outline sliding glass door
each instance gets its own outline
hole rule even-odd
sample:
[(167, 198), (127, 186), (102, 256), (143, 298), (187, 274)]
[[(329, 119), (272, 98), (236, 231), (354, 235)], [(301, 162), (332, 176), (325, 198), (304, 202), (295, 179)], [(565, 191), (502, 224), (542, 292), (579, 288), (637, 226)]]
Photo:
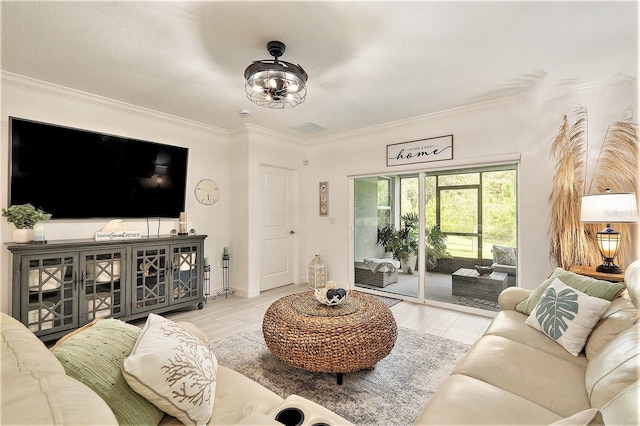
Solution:
[(419, 249), (418, 238), (419, 223), (417, 211), (419, 201), (418, 176), (414, 174), (405, 176), (374, 176), (354, 179), (354, 275), (356, 287), (410, 297), (419, 297), (419, 277), (416, 273)]
[[(517, 235), (516, 165), (432, 172), (421, 172), (354, 178), (354, 279), (356, 288), (397, 297), (457, 304), (473, 308), (497, 310), (497, 298), (494, 293), (500, 288), (516, 284), (517, 270)], [(483, 265), (494, 269), (481, 276), (475, 268)]]

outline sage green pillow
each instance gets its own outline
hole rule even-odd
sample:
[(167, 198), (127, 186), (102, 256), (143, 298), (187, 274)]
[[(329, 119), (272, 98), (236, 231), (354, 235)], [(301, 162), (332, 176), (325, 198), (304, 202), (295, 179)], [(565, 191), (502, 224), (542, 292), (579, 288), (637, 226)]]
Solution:
[(163, 412), (133, 390), (128, 384), (122, 372), (123, 361), (132, 351), (141, 330), (137, 327), (115, 319), (104, 319), (96, 322), (91, 326), (73, 335), (52, 349), (53, 353), (63, 365), (67, 375), (83, 383), (92, 389), (109, 405), (120, 425), (157, 425), (165, 414)]
[(561, 268), (556, 268), (550, 277), (547, 279), (530, 294), (529, 297), (516, 305), (516, 310), (526, 315), (531, 314), (542, 295), (550, 284), (557, 278), (561, 280), (564, 284), (590, 296), (596, 297), (610, 301), (625, 288), (624, 283), (615, 283), (607, 281), (599, 280), (567, 271)]

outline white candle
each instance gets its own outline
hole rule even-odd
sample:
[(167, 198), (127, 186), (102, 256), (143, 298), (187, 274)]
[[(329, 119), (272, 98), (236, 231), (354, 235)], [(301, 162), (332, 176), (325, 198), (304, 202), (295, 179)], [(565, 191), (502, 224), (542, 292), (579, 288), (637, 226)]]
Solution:
[(44, 229), (42, 224), (35, 224), (33, 230), (33, 237), (34, 241), (36, 241), (40, 242), (45, 241), (44, 233)]
[(186, 234), (187, 232), (187, 223), (186, 212), (181, 212), (179, 218), (179, 234)]

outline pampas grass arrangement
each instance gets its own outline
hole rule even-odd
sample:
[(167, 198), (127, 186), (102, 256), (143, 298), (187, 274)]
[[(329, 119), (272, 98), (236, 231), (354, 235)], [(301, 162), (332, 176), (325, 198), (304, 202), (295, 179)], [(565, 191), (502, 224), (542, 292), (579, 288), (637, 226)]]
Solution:
[[(585, 108), (575, 108), (576, 121), (569, 127), (567, 115), (564, 115), (558, 133), (551, 146), (551, 156), (556, 160), (556, 173), (553, 179), (552, 191), (549, 197), (550, 211), (550, 257), (560, 267), (567, 269), (572, 265), (586, 265), (595, 266), (603, 262), (595, 241), (596, 232), (603, 228), (602, 224), (580, 223), (581, 196), (586, 194), (603, 193), (608, 188), (613, 192), (637, 192), (639, 176), (639, 141), (638, 124), (626, 121), (613, 122), (608, 128), (600, 148), (593, 170), (589, 171), (589, 145), (587, 129), (588, 115)], [(616, 224), (615, 229), (623, 234), (623, 245), (630, 244), (631, 238), (628, 224)], [(623, 251), (617, 256), (618, 264), (624, 264)]]

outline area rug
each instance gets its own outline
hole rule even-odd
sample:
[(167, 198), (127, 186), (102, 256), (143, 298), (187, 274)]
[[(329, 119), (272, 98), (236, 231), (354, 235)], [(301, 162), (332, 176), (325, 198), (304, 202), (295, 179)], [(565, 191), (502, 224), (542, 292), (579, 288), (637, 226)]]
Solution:
[(469, 345), (405, 328), (399, 326), (397, 341), (390, 354), (378, 363), (375, 368), (346, 374), (342, 385), (337, 385), (335, 374), (306, 372), (289, 366), (270, 353), (264, 342), (261, 328), (247, 331), (227, 339), (213, 342), (211, 348), (220, 364), (239, 372), (268, 388), (284, 398), (291, 394), (296, 394), (323, 405), (356, 425), (412, 425), (423, 408), (439, 386), (450, 373), (461, 356), (469, 349)]
[(390, 308), (395, 305), (401, 302), (403, 300), (399, 299), (382, 296), (377, 296), (376, 294), (376, 297), (380, 299), (382, 301)]

